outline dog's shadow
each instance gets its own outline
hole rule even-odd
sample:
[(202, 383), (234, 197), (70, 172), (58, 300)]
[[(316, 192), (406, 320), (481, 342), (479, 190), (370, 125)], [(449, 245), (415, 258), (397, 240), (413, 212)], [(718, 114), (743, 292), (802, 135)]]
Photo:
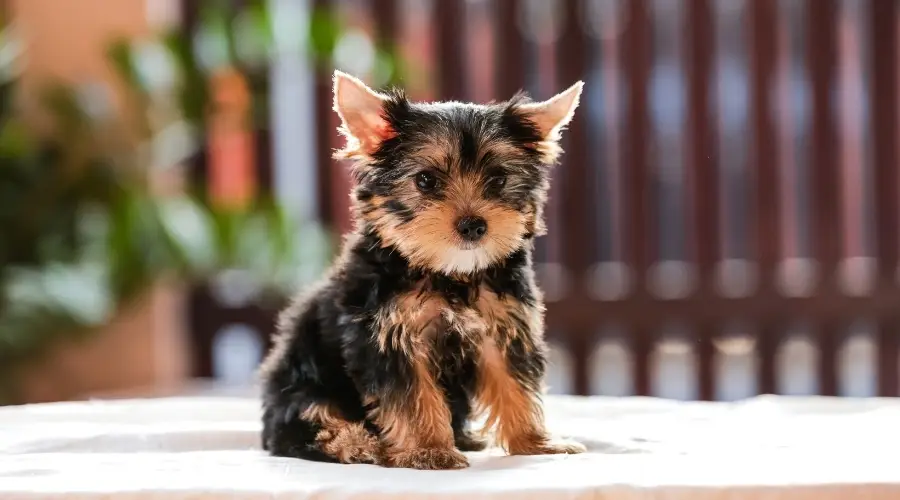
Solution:
[(651, 453), (649, 449), (628, 446), (616, 443), (578, 439), (587, 449), (586, 454), (572, 455), (511, 456), (503, 454), (492, 454), (484, 460), (479, 462), (472, 470), (491, 471), (521, 468), (534, 463), (535, 459), (542, 460), (558, 460), (561, 456), (565, 459), (576, 459), (585, 455), (595, 454), (610, 455), (643, 454)]
[(649, 449), (631, 446), (627, 446), (622, 444), (599, 441), (585, 440), (583, 439), (579, 441), (587, 447), (587, 453), (608, 454), (643, 454), (650, 453)]

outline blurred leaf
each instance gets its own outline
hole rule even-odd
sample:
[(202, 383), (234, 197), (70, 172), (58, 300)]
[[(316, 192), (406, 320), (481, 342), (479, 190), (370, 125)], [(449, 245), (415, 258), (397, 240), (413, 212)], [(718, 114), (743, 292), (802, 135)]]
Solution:
[(399, 85), (405, 79), (401, 58), (398, 57), (395, 52), (387, 51), (379, 51), (376, 55), (372, 78), (375, 84), (380, 87), (395, 86)]
[(227, 7), (223, 1), (211, 1), (204, 3), (200, 13), (200, 25), (193, 41), (194, 49), (197, 53), (198, 59), (204, 71), (210, 73), (233, 64), (237, 60), (234, 39)]
[(207, 82), (200, 68), (190, 40), (185, 37), (180, 31), (173, 31), (163, 34), (162, 39), (164, 44), (174, 59), (180, 74), (180, 83), (179, 102), (180, 108), (185, 119), (192, 123), (198, 124), (204, 119), (205, 111), (208, 105), (209, 97)]
[(210, 273), (216, 268), (217, 256), (215, 251), (214, 230), (211, 216), (203, 209), (201, 205), (187, 198), (179, 198), (164, 201), (159, 205), (160, 219), (164, 236), (172, 254), (175, 255), (183, 269), (201, 273)]
[(9, 168), (10, 164), (1, 160), (5, 159), (20, 158), (33, 155), (34, 141), (24, 123), (18, 120), (11, 119), (4, 122), (0, 123), (0, 168)]
[(253, 2), (236, 16), (233, 23), (233, 29), (237, 59), (245, 66), (260, 69), (264, 69), (273, 51), (274, 43), (272, 24), (266, 4), (259, 2)]
[(330, 61), (336, 47), (343, 31), (341, 25), (340, 21), (335, 11), (330, 9), (316, 9), (313, 13), (311, 20), (310, 35), (310, 46), (312, 50), (314, 58), (321, 64)]
[(73, 88), (58, 82), (46, 85), (42, 90), (42, 104), (51, 114), (58, 136), (68, 139), (83, 136), (89, 129), (90, 120), (81, 105)]
[(125, 38), (119, 38), (112, 41), (107, 50), (107, 57), (117, 75), (128, 87), (130, 91), (140, 94), (147, 94), (148, 90), (146, 82), (141, 79), (135, 64), (131, 41)]

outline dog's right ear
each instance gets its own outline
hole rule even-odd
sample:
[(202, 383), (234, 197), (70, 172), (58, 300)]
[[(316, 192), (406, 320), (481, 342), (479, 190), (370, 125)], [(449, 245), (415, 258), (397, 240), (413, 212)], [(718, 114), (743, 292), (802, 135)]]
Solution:
[(340, 71), (334, 71), (334, 109), (342, 119), (341, 133), (347, 138), (347, 143), (343, 150), (338, 152), (338, 156), (346, 158), (373, 154), (383, 141), (394, 136), (394, 132), (384, 115), (384, 103), (388, 100), (386, 96), (372, 90), (357, 78)]

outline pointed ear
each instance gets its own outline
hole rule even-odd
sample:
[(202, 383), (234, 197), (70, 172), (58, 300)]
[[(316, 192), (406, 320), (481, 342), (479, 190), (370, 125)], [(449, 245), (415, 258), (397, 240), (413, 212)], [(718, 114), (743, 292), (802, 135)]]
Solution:
[(518, 109), (530, 119), (536, 126), (544, 141), (559, 141), (561, 131), (570, 122), (579, 103), (584, 83), (580, 81), (548, 100), (541, 102), (523, 104)]
[(340, 131), (347, 139), (347, 143), (344, 149), (338, 152), (337, 156), (344, 158), (355, 157), (374, 153), (383, 141), (395, 135), (384, 115), (383, 103), (388, 100), (387, 96), (375, 92), (358, 79), (340, 71), (334, 71), (334, 109), (342, 120)]

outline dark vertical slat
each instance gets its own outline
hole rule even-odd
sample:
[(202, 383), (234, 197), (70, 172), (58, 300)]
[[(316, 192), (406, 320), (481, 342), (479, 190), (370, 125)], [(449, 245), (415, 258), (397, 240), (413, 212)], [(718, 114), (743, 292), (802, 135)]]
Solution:
[(696, 258), (703, 286), (711, 286), (720, 248), (718, 218), (720, 212), (718, 190), (718, 172), (716, 160), (710, 93), (710, 81), (715, 40), (712, 31), (713, 22), (709, 0), (689, 0), (687, 22), (684, 27), (688, 47), (689, 81), (689, 110), (687, 131), (690, 140), (686, 164), (690, 170), (693, 183), (693, 203), (696, 232)]
[[(585, 237), (584, 229), (596, 227), (596, 208), (589, 198), (587, 186), (594, 186), (592, 165), (589, 160), (586, 126), (586, 108), (583, 104), (587, 97), (582, 93), (582, 109), (572, 121), (564, 135), (565, 148), (566, 152), (562, 159), (561, 191), (567, 194), (560, 201), (563, 214), (578, 214), (578, 217), (566, 216), (560, 219), (564, 244), (562, 260), (571, 276), (584, 277), (595, 256), (594, 238)], [(560, 90), (585, 78), (589, 43), (581, 22), (579, 2), (565, 2), (564, 23), (562, 35), (558, 43), (557, 50), (559, 55), (557, 59)], [(587, 362), (575, 376), (576, 386), (579, 394), (587, 394)], [(567, 333), (577, 338), (579, 343), (587, 347), (587, 340), (593, 337), (592, 330), (575, 330)], [(588, 351), (575, 354), (586, 357)], [(577, 286), (583, 286), (585, 281), (579, 280)], [(575, 293), (584, 294), (582, 289)]]
[(898, 161), (896, 141), (898, 137), (898, 105), (897, 30), (897, 1), (871, 0), (871, 19), (870, 44), (873, 60), (871, 76), (870, 110), (872, 119), (871, 128), (873, 132), (873, 155), (875, 174), (877, 245), (879, 272), (882, 283), (891, 287), (895, 286), (895, 275), (898, 265), (898, 212), (900, 208), (898, 204)]
[(586, 330), (577, 332), (569, 337), (569, 345), (573, 346), (569, 354), (572, 356), (572, 367), (574, 371), (572, 374), (573, 386), (576, 395), (581, 396), (587, 396), (590, 392), (590, 355), (593, 350), (593, 346), (590, 341), (592, 336), (589, 330)]
[[(896, 0), (870, 0), (870, 49), (872, 53), (871, 94), (871, 108), (873, 139), (873, 155), (875, 181), (877, 248), (880, 290), (897, 287), (895, 274), (898, 267), (898, 200), (898, 162), (896, 142), (898, 135), (898, 80), (897, 53), (898, 35), (897, 30), (898, 4)], [(898, 385), (898, 337), (900, 331), (900, 318), (881, 318), (878, 324), (878, 378), (879, 396), (900, 396)]]
[(714, 369), (715, 351), (713, 340), (716, 332), (715, 328), (709, 325), (701, 325), (696, 333), (697, 337), (695, 348), (697, 354), (698, 368), (698, 394), (700, 400), (710, 401), (715, 398), (716, 384)]
[(751, 62), (752, 74), (751, 101), (753, 120), (753, 161), (757, 182), (755, 196), (757, 258), (761, 267), (762, 293), (775, 294), (774, 279), (780, 256), (781, 230), (778, 169), (779, 165), (776, 144), (776, 132), (770, 106), (773, 99), (772, 84), (774, 74), (776, 45), (773, 29), (777, 22), (774, 0), (749, 0), (751, 28)]
[[(564, 133), (565, 153), (562, 159), (562, 190), (567, 195), (561, 200), (563, 214), (578, 214), (578, 217), (563, 217), (562, 226), (565, 245), (563, 252), (563, 263), (577, 276), (581, 275), (592, 263), (594, 255), (594, 238), (585, 238), (584, 229), (596, 227), (596, 208), (588, 198), (588, 186), (593, 186), (592, 165), (589, 160), (586, 127), (586, 107), (584, 103), (587, 96), (582, 93), (582, 107), (569, 125), (568, 130)], [(580, 22), (579, 2), (565, 2), (566, 9), (564, 13), (565, 23), (557, 48), (559, 55), (557, 60), (560, 90), (585, 78), (589, 42)]]
[(776, 356), (780, 338), (780, 333), (777, 328), (771, 325), (763, 325), (758, 332), (756, 351), (758, 356), (757, 376), (758, 380), (758, 392), (761, 394), (775, 394), (777, 389), (777, 383)]
[[(820, 294), (833, 293), (835, 272), (841, 256), (842, 211), (840, 204), (840, 184), (835, 117), (833, 106), (833, 92), (836, 63), (836, 9), (835, 0), (807, 0), (808, 30), (807, 48), (808, 66), (812, 90), (811, 171), (814, 194), (815, 253), (820, 267)], [(825, 395), (836, 395), (837, 366), (836, 357), (838, 326), (831, 322), (820, 323), (818, 339), (819, 357), (818, 369), (820, 392)]]
[(836, 325), (829, 324), (817, 333), (817, 344), (819, 352), (818, 365), (819, 391), (821, 395), (830, 396), (837, 396), (837, 355), (840, 333)]
[(633, 370), (632, 377), (634, 384), (634, 393), (638, 396), (651, 396), (650, 371), (650, 357), (653, 350), (654, 342), (654, 336), (648, 333), (650, 330), (644, 329), (641, 329), (631, 332), (631, 348), (633, 359)]
[(635, 277), (638, 290), (645, 291), (646, 276), (652, 260), (651, 248), (655, 248), (648, 215), (655, 212), (651, 206), (649, 179), (649, 167), (647, 159), (648, 111), (649, 45), (650, 28), (647, 9), (646, 0), (628, 0), (627, 5), (627, 21), (624, 37), (624, 50), (623, 59), (629, 85), (628, 117), (625, 152), (626, 160), (624, 180), (625, 188), (628, 198), (628, 242), (629, 264)]
[[(777, 20), (774, 0), (747, 0), (750, 28), (748, 32), (750, 39), (751, 91), (752, 135), (752, 167), (756, 173), (755, 204), (755, 221), (756, 257), (760, 267), (760, 294), (766, 296), (776, 295), (776, 272), (780, 256), (781, 221), (780, 216), (778, 163), (775, 129), (769, 106), (773, 97), (771, 84), (775, 69), (776, 39), (772, 31)], [(757, 343), (758, 367), (758, 391), (763, 394), (772, 394), (776, 392), (776, 357), (780, 331), (775, 324), (761, 324)]]
[(898, 369), (898, 355), (900, 355), (900, 320), (896, 319), (881, 320), (878, 325), (877, 339), (878, 361), (878, 395), (884, 397), (900, 397), (900, 369)]
[(203, 286), (195, 286), (189, 291), (187, 299), (188, 311), (188, 324), (191, 334), (191, 373), (193, 377), (206, 378), (211, 378), (213, 374), (212, 359), (212, 341), (217, 329), (215, 318), (222, 311), (213, 301), (208, 289)]
[(188, 0), (182, 0), (180, 3), (179, 13), (182, 30), (189, 36), (193, 36), (194, 33), (199, 25), (199, 3)]
[[(400, 35), (400, 20), (398, 13), (397, 6), (398, 0), (373, 0), (372, 7), (372, 14), (375, 26), (375, 38), (376, 46), (379, 50), (389, 54), (398, 55), (398, 39)], [(402, 76), (395, 72), (394, 77), (388, 84), (394, 84), (398, 83), (397, 76)]]
[(395, 40), (399, 33), (397, 9), (397, 0), (373, 0), (372, 9), (372, 13), (375, 23), (375, 37), (377, 46), (383, 50), (392, 51), (395, 46)]
[(578, 335), (576, 336), (571, 336), (567, 344), (573, 365), (573, 386), (574, 394), (585, 396), (590, 394), (590, 356), (594, 348), (592, 335)]
[[(718, 215), (720, 211), (718, 191), (718, 176), (710, 107), (710, 80), (714, 50), (713, 22), (709, 0), (688, 0), (686, 21), (683, 26), (688, 56), (689, 111), (687, 128), (689, 141), (686, 164), (691, 177), (695, 228), (695, 251), (702, 293), (714, 293), (715, 268), (719, 255)], [(715, 375), (713, 369), (715, 350), (712, 342), (716, 332), (715, 325), (704, 324), (699, 326), (696, 346), (698, 365), (698, 383), (700, 400), (713, 400), (715, 391)]]
[[(263, 128), (255, 131), (254, 136), (255, 154), (254, 158), (255, 162), (255, 168), (259, 193), (265, 198), (269, 198), (273, 196), (274, 186), (273, 181), (274, 177), (273, 148), (272, 132), (269, 125), (265, 124)], [(268, 78), (264, 83), (268, 86)]]
[(496, 0), (494, 24), (497, 42), (496, 47), (497, 55), (496, 59), (495, 96), (498, 100), (508, 99), (524, 87), (524, 40), (516, 20), (521, 8), (521, 0)]
[[(623, 183), (627, 198), (627, 260), (634, 278), (635, 291), (639, 297), (647, 297), (646, 277), (652, 261), (651, 250), (655, 245), (648, 214), (655, 213), (651, 203), (647, 156), (648, 114), (647, 96), (650, 59), (650, 28), (646, 0), (627, 0), (626, 5), (626, 21), (622, 59), (628, 82), (628, 118), (624, 151), (625, 159)], [(650, 395), (650, 368), (649, 359), (653, 346), (653, 332), (642, 324), (630, 333), (633, 337), (632, 350), (634, 358), (634, 387), (637, 395)]]
[[(314, 108), (315, 123), (320, 124), (316, 131), (315, 145), (316, 149), (316, 159), (319, 220), (328, 227), (333, 227), (339, 215), (335, 213), (334, 185), (336, 181), (333, 163), (331, 156), (333, 131), (330, 126), (332, 122), (332, 109), (333, 105), (331, 68), (317, 63), (314, 90), (315, 110)], [(312, 5), (314, 10), (322, 11), (333, 8), (330, 0), (314, 0)]]
[(437, 32), (436, 49), (439, 76), (438, 97), (442, 100), (465, 100), (465, 89), (463, 51), (463, 45), (461, 41), (463, 34), (463, 2), (459, 0), (444, 0), (435, 2), (433, 7), (434, 23)]
[(872, 25), (870, 43), (873, 60), (871, 79), (871, 102), (872, 130), (874, 135), (873, 154), (875, 172), (876, 220), (878, 239), (877, 246), (880, 276), (883, 283), (894, 286), (894, 277), (898, 264), (898, 209), (898, 150), (896, 144), (898, 136), (898, 103), (897, 30), (897, 1), (871, 0), (871, 19)]
[(808, 64), (812, 95), (811, 136), (810, 152), (812, 181), (815, 194), (814, 206), (815, 242), (815, 252), (822, 274), (823, 291), (830, 289), (833, 282), (833, 275), (841, 254), (840, 222), (841, 218), (839, 191), (840, 180), (837, 160), (835, 120), (832, 103), (835, 68), (836, 63), (835, 14), (834, 0), (807, 0), (808, 31), (807, 48)]

